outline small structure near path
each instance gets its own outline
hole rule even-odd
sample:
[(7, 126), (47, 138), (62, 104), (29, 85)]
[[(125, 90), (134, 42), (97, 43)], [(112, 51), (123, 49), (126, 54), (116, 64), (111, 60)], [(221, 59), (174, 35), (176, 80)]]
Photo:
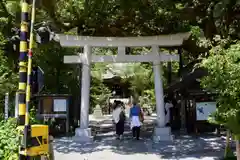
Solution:
[(96, 108), (95, 106), (93, 114), (94, 118), (98, 119), (102, 119), (103, 117), (102, 109), (101, 109), (100, 105), (96, 105)]

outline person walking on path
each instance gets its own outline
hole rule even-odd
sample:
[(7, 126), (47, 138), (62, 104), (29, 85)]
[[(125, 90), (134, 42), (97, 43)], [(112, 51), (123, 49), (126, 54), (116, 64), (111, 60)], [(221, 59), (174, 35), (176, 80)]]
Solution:
[(124, 131), (124, 126), (126, 117), (125, 114), (124, 110), (120, 104), (119, 104), (117, 105), (116, 105), (114, 109), (112, 114), (113, 118), (113, 122), (115, 123), (116, 131), (117, 139), (122, 139), (122, 138)]
[(131, 123), (130, 125), (131, 127), (133, 138), (137, 138), (135, 139), (139, 140), (140, 134), (140, 129), (142, 124), (144, 120), (144, 117), (142, 112), (141, 107), (134, 102), (133, 105), (130, 110), (130, 115), (129, 115)]
[(165, 118), (166, 124), (165, 122), (166, 126), (171, 126), (170, 123), (170, 110), (173, 106), (172, 102), (167, 98), (164, 99), (165, 103), (164, 105), (165, 113)]

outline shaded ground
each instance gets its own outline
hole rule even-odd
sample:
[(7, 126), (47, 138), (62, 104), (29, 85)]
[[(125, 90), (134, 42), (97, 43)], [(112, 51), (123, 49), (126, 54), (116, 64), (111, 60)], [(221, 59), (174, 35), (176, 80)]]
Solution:
[(193, 136), (176, 136), (173, 142), (168, 142), (154, 143), (149, 136), (143, 136), (146, 137), (139, 141), (132, 140), (127, 134), (122, 141), (115, 140), (112, 134), (99, 136), (91, 143), (80, 144), (72, 141), (71, 138), (66, 138), (56, 139), (54, 143), (55, 153), (55, 160), (62, 160), (66, 159), (77, 160), (96, 160), (103, 159), (108, 160), (112, 159), (117, 160), (128, 160), (133, 159), (146, 160), (146, 158), (153, 160), (161, 160), (165, 159), (174, 160), (214, 160), (219, 158), (223, 156), (225, 140), (218, 137), (208, 135), (195, 137)]

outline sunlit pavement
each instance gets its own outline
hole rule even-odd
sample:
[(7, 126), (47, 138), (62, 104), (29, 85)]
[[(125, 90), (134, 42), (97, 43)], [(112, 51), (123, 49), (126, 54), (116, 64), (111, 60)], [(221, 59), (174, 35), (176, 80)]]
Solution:
[(91, 143), (81, 143), (73, 142), (70, 138), (66, 138), (56, 139), (54, 143), (55, 153), (55, 160), (64, 160), (68, 159), (75, 160), (97, 160), (102, 159), (106, 160), (110, 159), (119, 160), (133, 160), (133, 158), (139, 160), (166, 160), (164, 159), (173, 160), (215, 160), (223, 156), (224, 146), (225, 141), (219, 137), (209, 136), (199, 137), (183, 136), (175, 137), (174, 142), (167, 142), (155, 143), (149, 138), (144, 138), (139, 141), (133, 140), (127, 136), (124, 137), (124, 140), (120, 141), (115, 139), (111, 134), (102, 138), (100, 138)]

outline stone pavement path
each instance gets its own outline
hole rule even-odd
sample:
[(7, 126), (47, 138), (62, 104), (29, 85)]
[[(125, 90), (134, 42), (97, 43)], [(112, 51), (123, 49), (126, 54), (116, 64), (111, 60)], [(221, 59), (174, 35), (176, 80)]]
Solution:
[(56, 139), (54, 143), (55, 155), (55, 160), (120, 160), (131, 160), (135, 159), (140, 160), (200, 160), (216, 160), (223, 156), (224, 150), (224, 145), (225, 141), (219, 137), (209, 136), (196, 137), (188, 136), (175, 137), (174, 142), (168, 143), (170, 142), (153, 143), (150, 138), (145, 138), (139, 141), (132, 140), (130, 137), (125, 137), (123, 141), (115, 140), (113, 136), (107, 136), (100, 139), (96, 139), (94, 142), (90, 143), (81, 144), (73, 141), (69, 138)]

